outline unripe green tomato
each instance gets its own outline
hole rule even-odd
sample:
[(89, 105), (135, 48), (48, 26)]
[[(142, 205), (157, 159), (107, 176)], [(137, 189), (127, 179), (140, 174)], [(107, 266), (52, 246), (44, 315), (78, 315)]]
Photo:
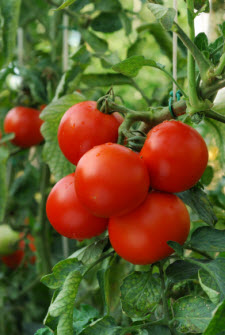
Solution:
[(12, 230), (10, 226), (6, 224), (2, 224), (1, 226), (0, 224), (0, 255), (5, 255), (13, 253), (15, 250), (15, 245), (18, 240), (19, 242), (20, 237), (19, 233), (15, 231)]

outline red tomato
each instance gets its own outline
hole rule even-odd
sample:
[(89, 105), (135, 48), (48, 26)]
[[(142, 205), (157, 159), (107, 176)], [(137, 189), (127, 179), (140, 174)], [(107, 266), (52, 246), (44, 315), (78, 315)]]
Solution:
[(140, 154), (148, 168), (151, 180), (151, 185), (154, 189), (169, 192), (181, 192), (193, 187), (202, 175), (207, 165), (208, 159), (208, 150), (203, 138), (195, 129), (179, 121), (171, 120), (173, 121), (166, 121), (156, 126), (149, 132), (146, 140)]
[[(23, 260), (25, 253), (24, 251), (25, 247), (25, 242), (26, 241), (22, 240), (19, 242), (18, 249), (19, 250), (17, 250), (11, 254), (4, 256), (1, 257), (1, 261), (10, 268), (14, 269), (15, 268), (19, 266)], [(27, 236), (27, 237), (30, 242), (29, 243), (29, 249), (33, 252), (37, 251), (36, 250), (34, 243), (34, 238), (30, 235)], [(33, 264), (35, 263), (36, 258), (35, 256), (31, 256), (30, 259), (30, 263)], [(19, 235), (22, 237), (23, 236), (23, 232)]]
[(116, 142), (118, 137), (118, 129), (123, 120), (123, 119), (117, 112), (117, 115), (109, 115), (102, 113), (96, 108), (97, 104), (95, 101), (87, 101), (78, 103), (70, 108), (64, 115), (61, 120), (58, 130), (58, 142), (61, 150), (67, 159), (72, 163), (76, 165), (81, 157), (89, 150), (95, 146), (101, 144), (108, 142)]
[(110, 218), (108, 230), (111, 244), (117, 253), (126, 260), (134, 264), (151, 264), (167, 257), (175, 251), (167, 245), (167, 241), (171, 240), (183, 244), (186, 240), (188, 236), (190, 228), (190, 221), (189, 214), (184, 204), (176, 195), (154, 191), (149, 193), (143, 204), (134, 211), (124, 216)]
[(118, 144), (107, 143), (95, 147), (89, 151), (80, 159), (75, 172), (75, 185), (78, 198), (87, 209), (95, 215), (102, 217), (108, 217), (120, 215), (130, 212), (137, 207), (143, 202), (147, 195), (150, 183), (147, 168), (138, 154), (127, 148)]
[(39, 117), (40, 111), (32, 108), (17, 106), (8, 112), (4, 121), (4, 127), (5, 133), (15, 133), (15, 138), (11, 142), (16, 145), (23, 148), (27, 148), (40, 143), (44, 139), (40, 131), (40, 128), (43, 122)]
[(77, 197), (74, 186), (74, 173), (63, 178), (55, 185), (51, 191), (47, 200), (46, 209), (47, 215), (50, 222), (56, 231), (60, 234), (64, 236), (69, 238), (81, 240), (91, 238), (100, 234), (105, 231), (107, 227), (108, 221), (107, 219), (98, 218), (89, 213), (81, 204)]

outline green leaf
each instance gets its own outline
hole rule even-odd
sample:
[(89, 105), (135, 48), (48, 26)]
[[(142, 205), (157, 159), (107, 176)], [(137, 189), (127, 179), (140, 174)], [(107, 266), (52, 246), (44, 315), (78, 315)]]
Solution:
[(96, 31), (107, 33), (111, 33), (119, 30), (122, 28), (122, 24), (120, 18), (117, 13), (112, 13), (114, 12), (110, 13), (101, 13), (96, 17), (92, 20), (91, 25), (92, 29)]
[(104, 53), (107, 51), (108, 47), (108, 42), (103, 39), (97, 36), (97, 35), (90, 31), (86, 29), (80, 29), (81, 35), (82, 33), (82, 38), (84, 39), (87, 44), (89, 44), (92, 49), (98, 53)]
[(89, 64), (91, 58), (91, 54), (86, 49), (85, 45), (84, 45), (78, 49), (70, 58), (73, 62), (69, 70), (64, 73), (57, 87), (54, 99), (54, 101), (58, 99), (69, 91), (72, 92), (74, 91), (74, 86), (77, 87), (79, 79), (82, 74), (85, 70)]
[(93, 243), (83, 248), (79, 249), (70, 256), (69, 259), (72, 258), (76, 258), (84, 264), (87, 265), (89, 265), (93, 263), (98, 260), (101, 255), (103, 251), (103, 250), (108, 242), (108, 237), (102, 240), (96, 241)]
[(92, 2), (91, 0), (77, 0), (72, 4), (71, 9), (72, 10), (76, 12), (77, 12), (84, 8), (84, 7)]
[(9, 151), (5, 148), (1, 146), (0, 149), (0, 221), (2, 221), (4, 216), (6, 206), (7, 198), (7, 162), (9, 155)]
[(82, 277), (81, 273), (77, 271), (71, 271), (65, 280), (62, 289), (56, 298), (54, 302), (50, 305), (49, 310), (49, 314), (54, 317), (59, 317), (59, 320), (57, 328), (57, 335), (73, 335), (73, 309), (76, 296)]
[[(148, 332), (147, 331), (146, 335), (171, 335), (171, 333), (168, 327), (164, 326), (152, 326), (147, 328)], [(145, 335), (144, 332), (143, 335)], [(140, 335), (142, 335), (141, 333)]]
[(184, 251), (182, 245), (181, 245), (178, 243), (174, 241), (168, 241), (167, 243), (177, 254), (178, 255), (181, 257), (183, 256)]
[(99, 317), (99, 313), (98, 310), (93, 307), (89, 305), (81, 305), (79, 309), (74, 308), (73, 313), (73, 328), (75, 332), (76, 335), (79, 335), (80, 333), (84, 328), (84, 327), (95, 319)]
[(181, 281), (187, 280), (191, 280), (199, 278), (198, 277), (198, 272), (200, 268), (199, 266), (194, 264), (190, 264), (189, 262), (181, 260), (178, 260), (168, 266), (166, 270), (167, 279), (173, 283), (177, 283)]
[(124, 311), (128, 316), (133, 317), (137, 317), (144, 316), (150, 313), (151, 311), (161, 299), (161, 290), (160, 281), (157, 275), (152, 275), (151, 272), (135, 272), (125, 278), (121, 287), (121, 297), (122, 307)]
[(192, 210), (198, 214), (199, 218), (205, 222), (209, 225), (214, 225), (217, 221), (217, 219), (213, 211), (212, 205), (211, 204), (205, 192), (199, 188), (195, 187), (191, 189), (181, 193), (178, 193), (177, 196), (181, 198), (187, 205), (191, 207)]
[(225, 250), (225, 230), (220, 230), (214, 229), (210, 227), (199, 227), (199, 228), (195, 230), (192, 234), (190, 241), (188, 243), (189, 246), (198, 250), (208, 252), (224, 252)]
[(34, 335), (52, 335), (53, 334), (51, 330), (49, 328), (46, 327), (44, 328), (39, 329), (37, 332), (36, 331)]
[(225, 322), (224, 324), (225, 316), (225, 301), (223, 301), (217, 308), (215, 312), (214, 311), (214, 315), (203, 335), (220, 335), (224, 334), (225, 330)]
[(109, 281), (110, 271), (110, 267), (108, 267), (106, 268), (100, 269), (97, 273), (97, 277), (99, 284), (101, 295), (103, 300), (104, 308), (104, 313), (108, 315), (110, 311), (110, 290)]
[(166, 30), (170, 30), (172, 27), (176, 13), (176, 12), (173, 8), (169, 8), (156, 4), (150, 3), (149, 2), (148, 7), (151, 11), (157, 20), (159, 20), (159, 21), (164, 28)]
[(75, 94), (67, 95), (51, 103), (43, 110), (41, 114), (41, 118), (45, 121), (41, 128), (41, 130), (46, 142), (44, 146), (43, 155), (44, 159), (49, 165), (51, 171), (57, 180), (62, 178), (70, 173), (74, 172), (74, 166), (65, 158), (60, 149), (58, 143), (57, 137), (58, 127), (61, 119), (63, 115), (69, 108), (85, 99), (79, 93)]
[(164, 66), (152, 60), (147, 60), (142, 56), (133, 56), (113, 66), (113, 70), (114, 70), (117, 72), (119, 72), (126, 76), (131, 77), (135, 77), (139, 72), (143, 66), (149, 66), (154, 67), (158, 69), (163, 70), (164, 68)]
[(106, 68), (111, 68), (111, 67), (119, 62), (120, 62), (120, 58), (119, 57), (117, 54), (118, 53), (112, 53), (108, 55), (101, 55), (100, 57), (102, 66)]
[(58, 262), (53, 268), (53, 273), (51, 274), (46, 275), (42, 277), (41, 282), (47, 286), (52, 289), (56, 289), (61, 287), (69, 274), (69, 273), (74, 272), (78, 272), (83, 273), (84, 268), (82, 263), (75, 258), (71, 258)]
[(112, 317), (108, 316), (105, 317), (97, 321), (91, 325), (85, 328), (80, 334), (81, 335), (118, 335), (123, 334), (122, 332), (122, 328), (117, 326), (114, 319)]
[(219, 303), (220, 299), (220, 294), (218, 286), (215, 281), (206, 271), (202, 270), (200, 270), (199, 273), (199, 282), (202, 288), (208, 296), (211, 301), (216, 305)]
[(125, 11), (121, 11), (119, 15), (120, 15), (120, 18), (124, 29), (127, 36), (131, 34), (132, 30), (132, 22), (130, 18), (128, 16)]
[(21, 4), (21, 0), (2, 0), (1, 3), (1, 13), (4, 19), (3, 28), (2, 26), (3, 32), (3, 51), (1, 56), (0, 57), (0, 63), (6, 67), (12, 59), (15, 51), (16, 44), (16, 40), (18, 24), (20, 9)]
[(20, 206), (24, 206), (27, 207), (32, 202), (34, 193), (37, 191), (39, 184), (39, 174), (37, 169), (28, 163), (27, 164), (25, 168), (24, 173), (24, 174), (14, 180), (11, 186), (9, 193), (10, 196), (16, 198)]
[(117, 0), (106, 0), (108, 1), (102, 0), (96, 0), (94, 1), (95, 5), (95, 9), (100, 11), (103, 12), (117, 12), (121, 9), (121, 5), (119, 1)]
[(81, 79), (81, 81), (85, 84), (90, 88), (103, 87), (110, 87), (114, 85), (133, 85), (133, 83), (132, 79), (122, 75), (118, 74), (115, 74), (110, 73), (106, 74), (91, 74), (83, 75)]
[(225, 259), (223, 258), (219, 258), (209, 261), (201, 260), (197, 260), (187, 259), (190, 263), (198, 265), (210, 275), (213, 279), (218, 287), (219, 291), (221, 294), (221, 298), (224, 299), (225, 297), (225, 270), (224, 272), (225, 266)]
[(213, 167), (208, 165), (205, 170), (200, 180), (200, 181), (203, 185), (208, 186), (211, 182), (214, 176), (214, 171)]
[(15, 134), (14, 133), (10, 133), (5, 135), (0, 139), (0, 145), (9, 141), (15, 138)]
[(210, 302), (210, 301), (200, 297), (186, 296), (179, 299), (174, 303), (173, 307), (174, 315), (174, 319), (179, 322), (178, 330), (183, 333), (201, 333), (205, 330), (209, 323), (212, 317), (214, 308), (215, 310), (215, 305)]
[(206, 34), (202, 32), (203, 33), (199, 33), (195, 38), (195, 43), (200, 50), (201, 51), (208, 51), (209, 48), (208, 43), (208, 38)]
[(204, 12), (209, 13), (210, 8), (209, 1), (210, 0), (194, 0), (194, 8), (197, 10), (201, 10), (201, 12)]
[(56, 10), (60, 10), (65, 8), (69, 6), (75, 2), (77, 0), (66, 0), (68, 1), (64, 1), (64, 2), (61, 6), (56, 9)]

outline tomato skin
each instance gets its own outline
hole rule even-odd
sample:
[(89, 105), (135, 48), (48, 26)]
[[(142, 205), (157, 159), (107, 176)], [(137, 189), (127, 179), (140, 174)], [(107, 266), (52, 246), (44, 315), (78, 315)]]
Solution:
[(171, 240), (183, 244), (186, 240), (188, 236), (190, 228), (190, 221), (189, 214), (185, 205), (176, 195), (155, 191), (149, 193), (143, 204), (134, 211), (124, 216), (110, 218), (108, 229), (110, 242), (117, 253), (126, 260), (134, 264), (151, 264), (167, 257), (175, 251), (167, 245), (167, 241)]
[(32, 108), (17, 106), (10, 110), (7, 114), (4, 121), (4, 129), (5, 133), (15, 133), (15, 138), (11, 142), (15, 145), (24, 148), (28, 148), (34, 145), (36, 145), (43, 141), (43, 137), (40, 131), (40, 128), (43, 122), (39, 117), (40, 111)]
[[(8, 267), (12, 269), (14, 269), (18, 267), (21, 263), (22, 262), (25, 255), (24, 248), (25, 250), (25, 241), (23, 240), (22, 239), (19, 243), (18, 248), (17, 250), (10, 254), (5, 256), (3, 256), (0, 258), (3, 263)], [(34, 237), (29, 234), (28, 236), (27, 234), (27, 239), (30, 241), (28, 245), (30, 250), (35, 253), (36, 249), (34, 242)], [(35, 256), (31, 256), (29, 262), (32, 264), (34, 264), (36, 260), (36, 258)], [(20, 236), (21, 237), (25, 234), (21, 233)]]
[(74, 186), (74, 172), (61, 179), (52, 189), (49, 195), (47, 200), (46, 207), (47, 216), (51, 224), (58, 233), (66, 237), (73, 239), (81, 240), (91, 238), (95, 236), (99, 235), (107, 229), (108, 221), (107, 219), (98, 218), (89, 213), (81, 204), (77, 197), (76, 192)]
[(152, 187), (157, 190), (168, 192), (182, 192), (194, 186), (202, 175), (207, 165), (208, 159), (208, 151), (204, 140), (200, 134), (193, 128), (179, 121), (171, 120), (173, 121), (165, 121), (155, 127), (148, 133), (147, 138), (140, 153), (148, 168), (151, 180)]
[(123, 120), (123, 119), (117, 112), (117, 115), (108, 115), (100, 112), (97, 108), (97, 103), (94, 101), (87, 101), (78, 103), (71, 107), (64, 115), (61, 120), (58, 130), (58, 141), (60, 149), (68, 160), (75, 165), (76, 165), (81, 157), (89, 150), (95, 146), (101, 144), (108, 142), (116, 142), (118, 137), (118, 129)]
[(147, 168), (138, 154), (127, 148), (119, 144), (107, 143), (95, 147), (87, 152), (80, 160), (75, 171), (75, 185), (78, 197), (82, 204), (92, 213), (97, 216), (104, 217), (108, 217), (122, 215), (133, 210), (143, 202), (147, 195), (150, 183)]

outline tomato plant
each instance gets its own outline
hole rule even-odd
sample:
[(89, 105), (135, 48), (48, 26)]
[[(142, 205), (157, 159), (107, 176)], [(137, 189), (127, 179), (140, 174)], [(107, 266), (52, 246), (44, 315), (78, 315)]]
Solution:
[(201, 177), (207, 165), (208, 159), (208, 150), (203, 138), (201, 136), (196, 130), (181, 122), (172, 120), (173, 121), (166, 121), (153, 128), (148, 134), (145, 142), (140, 154), (147, 166), (152, 183), (152, 187), (157, 190), (168, 192), (181, 192), (191, 188), (196, 184)]
[(78, 198), (85, 207), (95, 215), (102, 217), (107, 217), (121, 215), (131, 211), (143, 202), (147, 194), (150, 184), (147, 170), (141, 158), (135, 153), (129, 149), (117, 144), (109, 143), (97, 146), (90, 150), (82, 157), (77, 166), (75, 173), (75, 186)]
[[(175, 335), (190, 334), (215, 335), (224, 333), (225, 295), (224, 274), (225, 230), (225, 178), (224, 174), (225, 156), (224, 103), (225, 71), (224, 38), (225, 34), (224, 1), (194, 0), (179, 1), (123, 0), (36, 0), (2, 0), (0, 14), (0, 128), (2, 136), (0, 142), (0, 266), (0, 334), (21, 335)], [(204, 34), (201, 22), (210, 12), (210, 24)]]
[(72, 163), (76, 165), (81, 157), (89, 150), (95, 146), (101, 144), (108, 142), (116, 142), (118, 137), (118, 130), (119, 126), (122, 122), (122, 118), (118, 113), (110, 115), (101, 113), (96, 107), (97, 105), (95, 101), (84, 101), (72, 106), (62, 117), (58, 130), (58, 140), (60, 148), (67, 159)]
[(11, 142), (15, 145), (19, 146), (23, 148), (32, 147), (30, 146), (36, 145), (43, 141), (43, 137), (40, 131), (40, 128), (43, 122), (39, 117), (40, 112), (36, 109), (18, 106), (12, 109), (8, 112), (4, 121), (4, 129), (5, 133), (15, 133), (15, 138)]
[(77, 193), (74, 187), (74, 174), (71, 174), (61, 179), (55, 186), (54, 186), (49, 195), (46, 205), (46, 209), (48, 218), (50, 222), (57, 232), (66, 237), (81, 240), (91, 238), (100, 234), (107, 229), (108, 219), (98, 218), (89, 213), (82, 205), (77, 197)]

